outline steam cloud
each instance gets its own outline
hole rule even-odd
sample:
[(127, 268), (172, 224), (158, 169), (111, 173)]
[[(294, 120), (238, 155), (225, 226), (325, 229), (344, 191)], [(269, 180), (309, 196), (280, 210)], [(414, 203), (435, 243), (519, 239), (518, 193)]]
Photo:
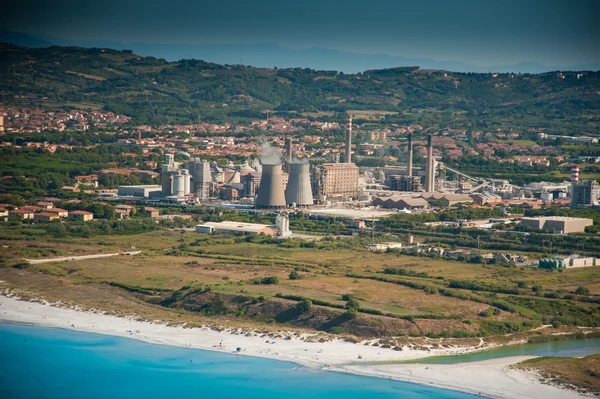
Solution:
[(282, 150), (277, 148), (272, 147), (265, 139), (262, 139), (260, 147), (258, 152), (261, 164), (266, 165), (277, 165), (282, 163)]

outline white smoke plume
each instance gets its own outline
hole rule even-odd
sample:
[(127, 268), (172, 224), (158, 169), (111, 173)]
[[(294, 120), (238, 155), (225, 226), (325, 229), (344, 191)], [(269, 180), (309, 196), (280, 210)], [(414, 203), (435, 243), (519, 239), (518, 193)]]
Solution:
[(293, 156), (291, 163), (294, 164), (304, 164), (309, 163), (309, 160), (306, 158), (298, 158), (295, 156)]
[(266, 165), (277, 165), (282, 163), (282, 155), (283, 153), (281, 149), (273, 147), (263, 137), (261, 140), (260, 146), (258, 151), (261, 164)]

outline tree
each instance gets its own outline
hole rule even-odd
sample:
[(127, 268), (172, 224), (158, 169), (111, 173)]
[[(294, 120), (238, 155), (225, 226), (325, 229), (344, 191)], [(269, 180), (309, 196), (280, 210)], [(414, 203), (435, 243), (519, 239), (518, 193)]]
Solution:
[(298, 314), (299, 315), (303, 314), (307, 312), (311, 309), (312, 309), (313, 304), (311, 300), (309, 299), (304, 298), (304, 299), (297, 303), (295, 307)]
[(346, 305), (346, 309), (355, 309), (355, 310), (360, 308), (360, 305), (358, 301), (354, 297), (350, 297), (347, 302)]

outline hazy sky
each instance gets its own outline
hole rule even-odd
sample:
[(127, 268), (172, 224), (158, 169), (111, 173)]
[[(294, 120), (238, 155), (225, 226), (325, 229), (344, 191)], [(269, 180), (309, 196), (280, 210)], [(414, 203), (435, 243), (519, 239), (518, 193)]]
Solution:
[(176, 43), (274, 43), (295, 48), (322, 47), (360, 53), (381, 53), (415, 58), (419, 57), (443, 60), (455, 60), (484, 66), (530, 61), (559, 66), (595, 62), (600, 62), (600, 0), (361, 0), (296, 0), (292, 1), (280, 0), (170, 0), (166, 1), (148, 0), (12, 0), (0, 14), (0, 27), (33, 35), (82, 41), (91, 40), (107, 40), (125, 42)]

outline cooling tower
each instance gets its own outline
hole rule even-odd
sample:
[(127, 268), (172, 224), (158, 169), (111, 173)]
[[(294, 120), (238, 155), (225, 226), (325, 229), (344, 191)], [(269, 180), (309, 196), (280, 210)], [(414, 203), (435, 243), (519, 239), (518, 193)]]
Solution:
[(296, 204), (298, 206), (308, 206), (313, 205), (313, 200), (310, 177), (310, 165), (307, 163), (291, 163), (289, 166), (289, 178), (285, 193), (285, 200), (288, 205)]
[(413, 160), (413, 150), (412, 133), (408, 134), (407, 155), (407, 176), (412, 176)]
[(256, 208), (284, 208), (286, 204), (283, 186), (282, 165), (280, 164), (262, 164), (262, 171), (261, 180), (256, 201)]

